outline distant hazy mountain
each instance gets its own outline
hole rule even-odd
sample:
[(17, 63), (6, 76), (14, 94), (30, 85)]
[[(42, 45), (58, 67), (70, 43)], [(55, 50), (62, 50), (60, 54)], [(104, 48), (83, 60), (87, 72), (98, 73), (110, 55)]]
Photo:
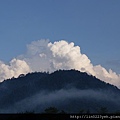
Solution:
[(21, 75), (17, 78), (13, 78), (0, 83), (0, 113), (17, 113), (27, 111), (34, 111), (37, 113), (43, 112), (46, 108), (52, 106), (58, 108), (59, 110), (63, 110), (69, 113), (78, 113), (82, 110), (88, 110), (92, 113), (98, 113), (99, 109), (101, 108), (105, 108), (110, 112), (112, 113), (117, 111), (120, 110), (120, 90), (116, 87), (107, 83), (104, 82), (86, 73), (84, 73), (74, 70), (61, 70), (57, 71), (54, 71), (56, 72), (50, 74), (48, 73), (30, 73), (26, 75)]

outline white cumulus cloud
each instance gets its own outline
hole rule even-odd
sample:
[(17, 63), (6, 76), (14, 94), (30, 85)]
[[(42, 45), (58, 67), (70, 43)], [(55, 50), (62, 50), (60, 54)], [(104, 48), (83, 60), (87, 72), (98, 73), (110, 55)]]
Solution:
[(31, 71), (30, 68), (25, 61), (17, 59), (12, 59), (9, 64), (9, 65), (6, 64), (1, 61), (0, 62), (0, 82), (1, 82), (6, 79), (14, 77), (17, 77), (21, 74), (25, 74)]
[(91, 62), (87, 55), (81, 53), (80, 47), (79, 46), (75, 46), (73, 42), (69, 43), (64, 40), (62, 40), (52, 43), (48, 41), (50, 40), (43, 40), (45, 39), (42, 40), (34, 41), (30, 44), (27, 45), (27, 50), (25, 54), (21, 55), (18, 56), (17, 59), (12, 59), (14, 60), (10, 61), (10, 65), (6, 65), (2, 62), (0, 62), (0, 70), (1, 68), (0, 75), (0, 80), (6, 79), (13, 76), (17, 77), (18, 75), (22, 73), (26, 73), (32, 71), (47, 71), (52, 72), (59, 69), (66, 69), (64, 70), (74, 69), (78, 70), (82, 72), (87, 72), (87, 73), (97, 77), (98, 78), (105, 82), (118, 86), (120, 89), (120, 74), (117, 74), (111, 70), (111, 69), (107, 71), (105, 68), (100, 65), (98, 65), (94, 66)]

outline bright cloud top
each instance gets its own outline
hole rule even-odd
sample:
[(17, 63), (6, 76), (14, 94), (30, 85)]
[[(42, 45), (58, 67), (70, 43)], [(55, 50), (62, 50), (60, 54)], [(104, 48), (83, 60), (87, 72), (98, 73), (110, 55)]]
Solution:
[(11, 60), (9, 65), (4, 64), (1, 60), (0, 63), (0, 79), (1, 83), (4, 79), (7, 79), (13, 77), (17, 77), (21, 74), (23, 74), (21, 73), (25, 74), (31, 71), (30, 68), (25, 61), (16, 59), (13, 59)]
[(2, 81), (5, 79), (13, 77), (18, 77), (20, 73), (21, 74), (25, 74), (32, 71), (32, 72), (37, 71), (47, 71), (52, 72), (59, 69), (66, 69), (64, 70), (74, 69), (78, 70), (82, 72), (87, 72), (87, 73), (97, 77), (98, 78), (106, 82), (117, 86), (120, 88), (120, 74), (117, 74), (110, 69), (108, 72), (103, 66), (99, 65), (94, 66), (86, 55), (81, 53), (80, 48), (79, 46), (75, 46), (73, 42), (69, 43), (64, 40), (59, 41), (52, 43), (48, 41), (50, 40), (39, 40), (37, 41), (33, 41), (31, 44), (27, 45), (27, 52), (24, 54), (17, 57), (17, 59), (13, 59), (10, 63), (11, 64), (7, 65), (2, 62), (0, 62), (0, 81)]

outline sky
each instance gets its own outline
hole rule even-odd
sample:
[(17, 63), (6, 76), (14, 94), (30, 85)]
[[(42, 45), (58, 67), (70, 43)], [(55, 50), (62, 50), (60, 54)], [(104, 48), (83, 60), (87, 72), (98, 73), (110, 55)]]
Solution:
[(68, 42), (74, 42), (75, 45), (80, 47), (82, 53), (86, 54), (91, 61), (93, 65), (99, 64), (107, 69), (111, 69), (119, 74), (120, 72), (120, 54), (119, 50), (120, 40), (120, 22), (119, 24), (120, 18), (120, 0), (0, 0), (0, 61), (7, 63), (18, 56), (25, 53), (27, 45), (34, 41), (42, 39), (49, 39), (52, 43), (56, 41), (62, 40), (66, 40)]

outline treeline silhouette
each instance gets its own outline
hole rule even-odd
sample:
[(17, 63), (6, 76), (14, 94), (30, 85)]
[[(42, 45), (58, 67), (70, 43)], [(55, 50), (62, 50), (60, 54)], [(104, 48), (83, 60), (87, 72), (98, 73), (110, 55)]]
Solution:
[[(60, 110), (55, 107), (49, 107), (47, 108), (42, 112), (38, 113), (37, 113), (34, 111), (26, 111), (18, 113), (16, 114), (92, 114), (94, 113), (90, 113), (92, 112), (88, 109), (84, 110), (86, 109), (81, 109), (76, 113), (70, 113), (63, 110)], [(95, 114), (102, 114), (100, 115), (105, 114), (115, 114), (120, 115), (120, 110), (116, 111), (113, 113), (109, 112), (109, 110), (105, 107), (101, 107), (97, 109), (96, 108), (96, 113)]]

